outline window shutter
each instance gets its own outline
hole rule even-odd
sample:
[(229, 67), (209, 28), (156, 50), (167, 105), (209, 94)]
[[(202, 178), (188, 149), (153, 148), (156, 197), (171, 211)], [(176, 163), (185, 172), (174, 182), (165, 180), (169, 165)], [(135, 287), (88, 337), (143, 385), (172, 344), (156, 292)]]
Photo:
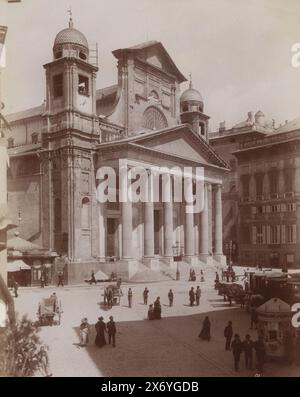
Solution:
[(281, 207), (279, 203), (277, 206), (277, 212), (280, 212), (281, 211)]
[(293, 205), (293, 211), (296, 211), (297, 209), (297, 205), (295, 202)]
[(252, 244), (256, 244), (257, 236), (257, 230), (256, 226), (252, 226)]
[(267, 239), (266, 236), (266, 227), (264, 224), (262, 227), (262, 240), (263, 244), (266, 244)]
[(267, 244), (270, 244), (271, 238), (271, 230), (269, 225), (267, 225), (266, 229), (267, 227)]
[(281, 205), (281, 212), (286, 212), (286, 204), (284, 203), (282, 204)]
[(286, 243), (286, 225), (281, 225), (281, 242), (282, 244)]
[(267, 205), (265, 209), (266, 214), (267, 213), (270, 213), (271, 208), (270, 205)]
[(280, 225), (276, 225), (276, 243), (280, 244), (279, 243), (281, 242), (280, 235)]
[(252, 206), (251, 208), (252, 210), (252, 214), (256, 214), (257, 213), (257, 209), (256, 206)]
[(295, 224), (292, 225), (293, 235), (293, 242), (294, 244), (297, 243), (297, 225)]

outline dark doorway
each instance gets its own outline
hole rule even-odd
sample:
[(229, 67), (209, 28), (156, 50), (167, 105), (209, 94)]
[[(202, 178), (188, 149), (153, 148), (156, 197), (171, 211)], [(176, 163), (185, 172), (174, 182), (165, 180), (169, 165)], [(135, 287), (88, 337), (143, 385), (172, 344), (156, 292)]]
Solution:
[(158, 210), (154, 210), (154, 254), (156, 255), (160, 255), (160, 231), (161, 227), (160, 220), (160, 211)]
[(118, 219), (114, 218), (107, 218), (107, 256), (112, 257), (117, 257), (118, 255)]

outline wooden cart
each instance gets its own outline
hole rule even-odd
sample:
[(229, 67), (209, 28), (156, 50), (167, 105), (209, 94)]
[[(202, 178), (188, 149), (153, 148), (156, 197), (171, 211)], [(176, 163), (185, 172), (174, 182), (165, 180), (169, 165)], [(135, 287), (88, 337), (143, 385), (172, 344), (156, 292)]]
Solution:
[(43, 298), (39, 303), (38, 309), (38, 313), (37, 313), (39, 325), (51, 325), (55, 324), (60, 325), (61, 321), (61, 313), (62, 315), (61, 303), (60, 301), (52, 299), (53, 298)]

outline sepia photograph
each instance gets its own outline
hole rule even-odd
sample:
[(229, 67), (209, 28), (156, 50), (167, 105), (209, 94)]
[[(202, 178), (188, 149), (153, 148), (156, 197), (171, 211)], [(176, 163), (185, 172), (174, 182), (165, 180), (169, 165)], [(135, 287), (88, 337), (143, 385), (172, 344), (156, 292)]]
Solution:
[(91, 0), (0, 0), (0, 378), (99, 378), (98, 391), (134, 394), (138, 391), (200, 391), (200, 378), (300, 377), (300, 0)]

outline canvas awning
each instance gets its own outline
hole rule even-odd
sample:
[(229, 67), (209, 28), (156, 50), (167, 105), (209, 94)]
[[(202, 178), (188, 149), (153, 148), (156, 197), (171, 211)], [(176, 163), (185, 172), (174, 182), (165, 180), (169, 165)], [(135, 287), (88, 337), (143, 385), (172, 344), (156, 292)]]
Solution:
[(28, 265), (23, 261), (19, 259), (7, 263), (7, 271), (10, 272), (14, 272), (22, 270), (31, 270), (31, 267)]

